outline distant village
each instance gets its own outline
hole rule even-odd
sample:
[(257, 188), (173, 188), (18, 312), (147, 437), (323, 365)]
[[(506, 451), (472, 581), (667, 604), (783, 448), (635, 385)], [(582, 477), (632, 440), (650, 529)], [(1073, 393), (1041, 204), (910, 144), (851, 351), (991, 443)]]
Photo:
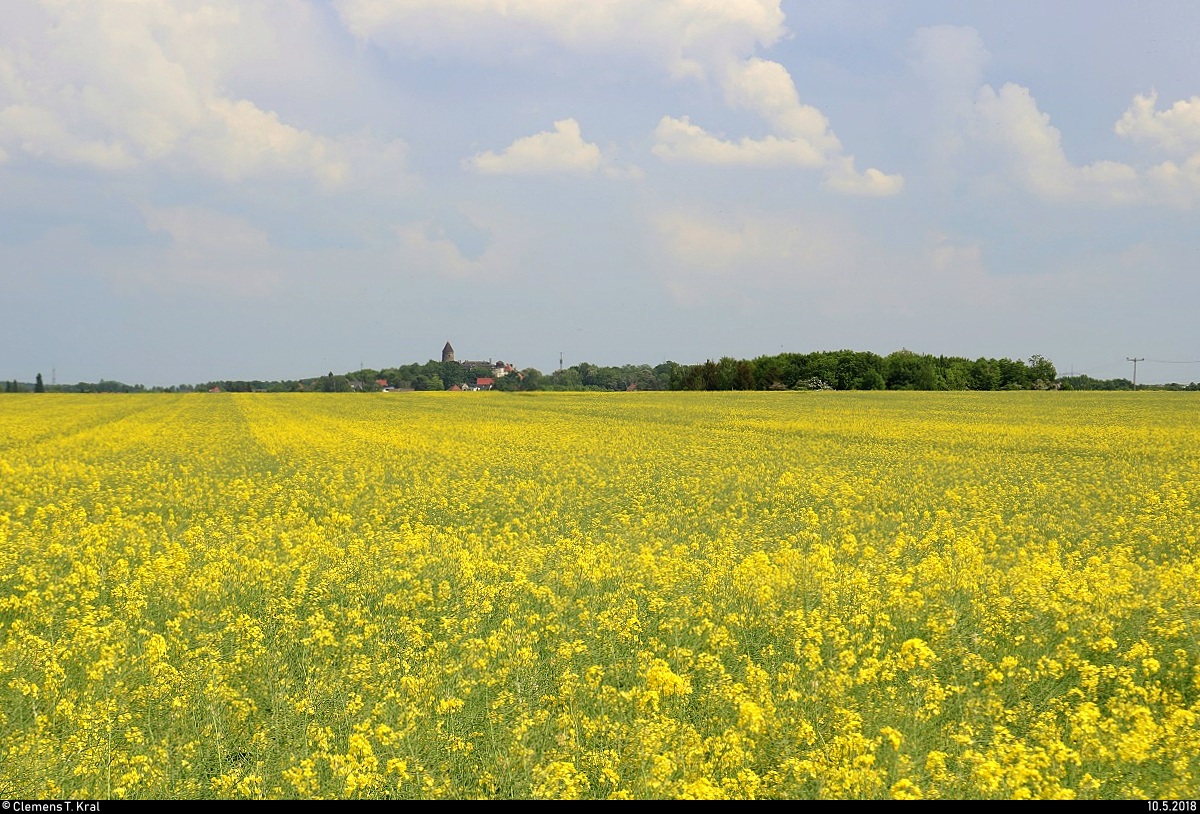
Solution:
[[(450, 385), (447, 390), (453, 392), (490, 390), (494, 388), (496, 380), (511, 374), (523, 378), (522, 374), (513, 365), (502, 361), (456, 360), (454, 347), (447, 341), (442, 350), (441, 363), (455, 363), (468, 372), (475, 371), (476, 375), (467, 377), (469, 381)], [(382, 391), (387, 392), (402, 389), (393, 386), (385, 379), (377, 379), (376, 384)], [(477, 375), (479, 371), (490, 371), (490, 376)]]
[[(203, 389), (213, 393), (247, 391), (252, 392), (309, 391), (340, 392), (405, 392), (435, 390), (455, 392), (484, 391), (496, 389), (521, 389), (526, 385), (527, 371), (518, 371), (513, 364), (502, 361), (468, 359), (458, 360), (452, 345), (448, 340), (442, 349), (440, 360), (432, 359), (422, 364), (416, 363), (376, 370), (364, 369), (344, 374), (335, 374), (331, 371), (325, 376), (301, 380), (266, 382), (212, 382), (194, 389)], [(510, 376), (508, 387), (498, 386), (496, 382)]]

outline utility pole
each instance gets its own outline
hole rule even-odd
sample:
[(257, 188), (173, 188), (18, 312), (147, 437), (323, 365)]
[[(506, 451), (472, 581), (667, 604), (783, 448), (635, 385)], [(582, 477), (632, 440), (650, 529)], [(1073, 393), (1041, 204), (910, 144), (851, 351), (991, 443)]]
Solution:
[(1136, 392), (1136, 366), (1138, 361), (1144, 361), (1144, 357), (1127, 357), (1127, 361), (1133, 362), (1133, 388)]

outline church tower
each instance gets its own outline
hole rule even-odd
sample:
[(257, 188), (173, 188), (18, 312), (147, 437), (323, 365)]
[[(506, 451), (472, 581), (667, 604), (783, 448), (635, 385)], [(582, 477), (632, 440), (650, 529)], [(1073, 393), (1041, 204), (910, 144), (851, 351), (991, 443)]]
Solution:
[(448, 340), (442, 351), (441, 360), (443, 362), (451, 362), (455, 361), (455, 356), (454, 349)]

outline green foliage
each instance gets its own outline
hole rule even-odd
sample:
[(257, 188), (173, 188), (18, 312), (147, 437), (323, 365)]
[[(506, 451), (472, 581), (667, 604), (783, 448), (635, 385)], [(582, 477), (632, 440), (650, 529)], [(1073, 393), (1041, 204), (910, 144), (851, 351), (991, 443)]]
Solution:
[(1104, 380), (1096, 379), (1086, 375), (1062, 377), (1062, 389), (1071, 390), (1134, 390), (1133, 383), (1129, 379), (1121, 378)]
[(1035, 355), (1027, 363), (1006, 359), (979, 359), (973, 362), (961, 357), (934, 356), (903, 349), (883, 357), (871, 352), (843, 350), (804, 354), (788, 353), (760, 357), (747, 361), (724, 357), (717, 362), (709, 360), (701, 364), (676, 368), (670, 372), (669, 387), (675, 390), (751, 390), (823, 389), (846, 390), (966, 390), (1045, 389), (1055, 385), (1055, 368), (1049, 360)]
[[(304, 391), (347, 392), (376, 392), (382, 389), (413, 390), (439, 390), (473, 383), (479, 377), (494, 378), (493, 389), (509, 392), (539, 390), (564, 391), (745, 390), (975, 390), (979, 391), (1056, 389), (1077, 390), (1133, 390), (1132, 382), (1123, 378), (1100, 380), (1085, 375), (1058, 377), (1054, 363), (1037, 353), (1026, 360), (1002, 358), (935, 356), (902, 349), (881, 357), (875, 353), (843, 349), (805, 353), (782, 353), (745, 360), (727, 356), (690, 366), (667, 360), (658, 365), (636, 364), (605, 366), (585, 362), (546, 374), (532, 367), (497, 377), (492, 369), (436, 360), (380, 369), (365, 368), (338, 376), (330, 371), (324, 376), (298, 380), (213, 381), (203, 384), (148, 389), (157, 392), (223, 391), (228, 392), (289, 392)], [(148, 388), (113, 380), (50, 387), (57, 392), (146, 392)], [(4, 381), (4, 393), (45, 390), (40, 373), (35, 384)], [(1138, 389), (1200, 390), (1200, 384), (1141, 385)]]

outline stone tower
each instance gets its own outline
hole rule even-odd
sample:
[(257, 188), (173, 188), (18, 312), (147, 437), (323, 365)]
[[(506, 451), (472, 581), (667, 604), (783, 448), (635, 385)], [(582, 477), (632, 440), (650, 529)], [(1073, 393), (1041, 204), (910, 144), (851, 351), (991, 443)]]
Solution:
[(451, 362), (455, 361), (454, 349), (453, 348), (449, 341), (445, 345), (442, 351), (441, 360), (443, 362)]

